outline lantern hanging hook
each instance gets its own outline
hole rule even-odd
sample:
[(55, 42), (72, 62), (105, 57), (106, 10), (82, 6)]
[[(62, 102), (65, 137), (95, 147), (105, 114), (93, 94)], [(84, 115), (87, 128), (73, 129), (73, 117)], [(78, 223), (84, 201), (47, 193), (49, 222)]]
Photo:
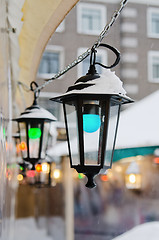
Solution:
[(34, 91), (34, 100), (33, 105), (37, 105), (37, 98), (39, 97), (40, 91), (41, 90), (37, 90), (38, 86), (38, 84), (34, 81), (33, 80), (30, 84), (30, 89), (33, 93)]
[(119, 63), (120, 59), (120, 52), (115, 48), (107, 44), (100, 44), (99, 47), (102, 46), (100, 47), (104, 47), (110, 49), (116, 56), (116, 58), (113, 64), (109, 66), (104, 65), (98, 62), (96, 62), (96, 56), (97, 50), (93, 47), (92, 46), (90, 60), (90, 65), (91, 65), (95, 66), (93, 65), (97, 64), (104, 68), (109, 69), (113, 68), (114, 67)]
[(95, 65), (96, 57), (97, 50), (96, 50), (93, 46), (91, 50), (90, 61), (90, 65)]

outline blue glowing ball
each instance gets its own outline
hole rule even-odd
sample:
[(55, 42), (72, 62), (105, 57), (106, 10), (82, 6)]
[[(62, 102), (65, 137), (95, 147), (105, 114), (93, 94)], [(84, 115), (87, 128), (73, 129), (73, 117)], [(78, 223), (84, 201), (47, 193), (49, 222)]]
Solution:
[(92, 133), (97, 131), (100, 128), (101, 124), (100, 116), (95, 114), (83, 114), (83, 130), (88, 133)]

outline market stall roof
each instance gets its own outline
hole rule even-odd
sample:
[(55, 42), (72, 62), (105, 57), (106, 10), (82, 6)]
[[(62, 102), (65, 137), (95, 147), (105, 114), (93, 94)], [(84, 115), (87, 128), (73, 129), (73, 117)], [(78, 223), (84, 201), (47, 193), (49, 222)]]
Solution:
[(158, 105), (159, 101), (159, 90), (137, 102), (132, 104), (132, 106), (127, 108), (126, 110), (122, 112), (120, 118), (118, 131), (116, 145), (116, 149), (131, 148), (143, 147), (148, 146), (158, 146), (159, 144), (159, 138), (158, 134), (159, 130), (159, 109)]
[[(122, 158), (127, 157), (139, 155), (144, 155), (153, 154), (154, 150), (159, 147), (159, 138), (158, 134), (159, 130), (159, 110), (158, 106), (159, 98), (159, 90), (155, 92), (136, 103), (134, 103), (129, 107), (121, 113), (117, 137), (116, 145), (116, 149), (114, 155), (114, 161), (118, 160)], [(58, 144), (53, 148), (48, 151), (48, 155), (53, 156), (57, 156), (68, 155), (68, 151), (67, 142), (63, 142)], [(90, 143), (86, 150), (88, 152), (95, 150), (91, 147), (96, 144), (92, 144), (92, 141), (95, 141), (95, 137), (91, 137), (89, 141), (86, 141)], [(73, 153), (76, 154), (77, 152), (77, 139), (73, 139), (71, 145), (73, 148)]]

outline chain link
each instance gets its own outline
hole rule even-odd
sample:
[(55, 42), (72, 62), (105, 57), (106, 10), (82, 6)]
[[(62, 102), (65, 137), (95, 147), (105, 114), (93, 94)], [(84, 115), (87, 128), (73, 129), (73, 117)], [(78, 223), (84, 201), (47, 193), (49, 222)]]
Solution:
[(86, 57), (90, 55), (91, 51), (91, 49), (94, 48), (94, 49), (98, 48), (103, 39), (110, 29), (116, 20), (119, 16), (121, 12), (125, 6), (127, 4), (128, 0), (121, 0), (119, 8), (114, 12), (109, 23), (105, 26), (103, 30), (100, 34), (96, 42), (93, 44), (92, 48), (91, 48), (89, 48), (82, 54), (78, 56), (78, 58), (68, 65), (62, 70), (58, 72), (55, 76), (50, 79), (46, 79), (44, 83), (35, 89), (34, 92), (40, 91), (41, 90), (47, 86), (50, 83), (54, 80), (60, 77), (74, 67), (79, 63), (83, 61)]

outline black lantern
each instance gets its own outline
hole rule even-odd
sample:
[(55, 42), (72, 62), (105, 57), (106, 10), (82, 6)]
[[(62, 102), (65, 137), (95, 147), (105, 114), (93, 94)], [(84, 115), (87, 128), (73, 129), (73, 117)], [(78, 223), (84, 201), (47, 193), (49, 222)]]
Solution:
[(31, 169), (35, 169), (35, 164), (39, 161), (37, 160), (41, 160), (45, 159), (48, 142), (49, 138), (50, 124), (51, 122), (56, 120), (56, 119), (51, 113), (44, 109), (40, 107), (37, 103), (37, 98), (39, 94), (39, 92), (33, 89), (33, 85), (38, 86), (35, 82), (31, 82), (31, 90), (34, 91), (34, 100), (33, 104), (24, 111), (18, 118), (14, 119), (14, 120), (18, 122), (18, 126), (20, 135), (20, 141), (23, 146), (23, 148), (21, 149), (23, 160), (28, 162), (32, 164), (33, 168)]
[[(51, 99), (51, 100), (63, 103), (64, 112), (68, 144), (71, 167), (76, 169), (78, 173), (84, 173), (88, 179), (86, 186), (90, 188), (96, 187), (93, 180), (94, 176), (98, 174), (102, 168), (107, 169), (111, 167), (112, 163), (118, 124), (120, 109), (122, 104), (133, 102), (130, 98), (126, 96), (126, 93), (122, 86), (122, 83), (116, 75), (108, 69), (104, 75), (99, 76), (95, 68), (95, 64), (98, 64), (106, 68), (112, 68), (119, 62), (120, 54), (117, 50), (110, 46), (105, 44), (99, 45), (111, 49), (117, 56), (115, 63), (109, 67), (103, 65), (99, 63), (95, 62), (96, 56), (96, 50), (92, 48), (90, 60), (90, 67), (88, 73), (84, 76), (77, 80), (73, 86), (69, 87), (66, 93), (60, 96)], [(73, 155), (75, 145), (77, 148), (77, 154)], [(91, 151), (89, 152), (89, 147)]]

